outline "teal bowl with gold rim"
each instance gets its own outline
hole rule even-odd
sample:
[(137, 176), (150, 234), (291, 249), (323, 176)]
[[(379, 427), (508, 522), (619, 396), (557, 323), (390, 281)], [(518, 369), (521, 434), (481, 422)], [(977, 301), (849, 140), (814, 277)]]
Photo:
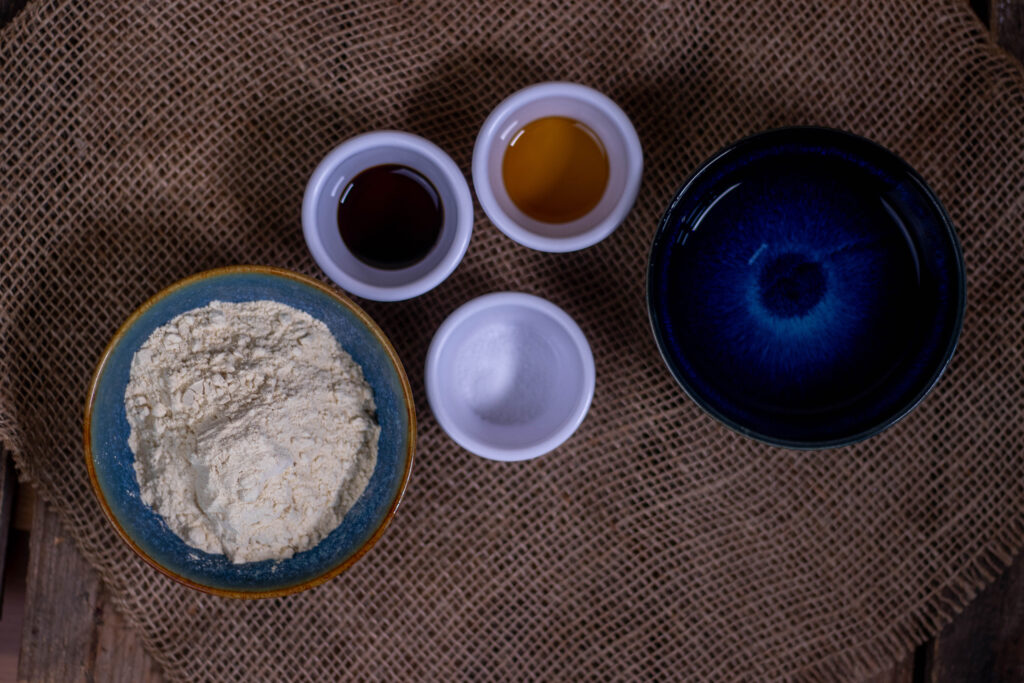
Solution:
[[(377, 542), (391, 522), (410, 477), (415, 443), (415, 412), (410, 388), (403, 366), (388, 339), (372, 319), (348, 298), (310, 278), (282, 269), (258, 266), (237, 266), (203, 272), (176, 283), (145, 302), (118, 330), (102, 355), (92, 380), (85, 408), (84, 450), (91, 483), (104, 512), (118, 533), (138, 555), (161, 572), (195, 589), (227, 597), (249, 598), (276, 597), (311, 588), (345, 571)], [(322, 321), (359, 366), (373, 391), (380, 431), (377, 465), (365, 491), (339, 525), (314, 547), (283, 560), (233, 564), (223, 554), (210, 554), (188, 545), (170, 529), (162, 517), (142, 501), (128, 438), (130, 430), (123, 401), (134, 354), (155, 330), (183, 312), (206, 305), (215, 300), (230, 302), (272, 300), (301, 310)]]

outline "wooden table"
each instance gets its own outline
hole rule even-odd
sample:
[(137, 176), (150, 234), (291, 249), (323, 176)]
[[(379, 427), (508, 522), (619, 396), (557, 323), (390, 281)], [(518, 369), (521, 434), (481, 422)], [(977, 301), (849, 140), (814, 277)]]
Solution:
[[(10, 459), (0, 451), (0, 604), (0, 683), (9, 680), (83, 681), (161, 681), (160, 669), (116, 611), (94, 570), (82, 559), (50, 510), (25, 486), (18, 486)], [(984, 591), (935, 638), (922, 645), (897, 666), (870, 679), (871, 683), (917, 683), (923, 681), (1024, 681), (1024, 555), (992, 585)], [(1024, 62), (1024, 0), (971, 0), (972, 7), (991, 29), (998, 42)], [(0, 27), (22, 7), (25, 0), (0, 0)]]

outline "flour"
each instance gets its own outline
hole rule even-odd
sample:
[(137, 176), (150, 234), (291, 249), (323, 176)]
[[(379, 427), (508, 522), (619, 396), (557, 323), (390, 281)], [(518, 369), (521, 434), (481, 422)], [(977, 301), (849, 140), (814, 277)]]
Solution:
[(364, 491), (376, 465), (378, 433), (372, 392), (356, 362), (343, 350), (324, 323), (297, 309), (272, 301), (232, 303), (216, 302), (180, 315), (153, 332), (133, 358), (125, 400), (136, 473), (143, 498), (187, 544), (210, 553), (223, 553), (234, 563), (286, 558), (313, 546), (334, 529)]

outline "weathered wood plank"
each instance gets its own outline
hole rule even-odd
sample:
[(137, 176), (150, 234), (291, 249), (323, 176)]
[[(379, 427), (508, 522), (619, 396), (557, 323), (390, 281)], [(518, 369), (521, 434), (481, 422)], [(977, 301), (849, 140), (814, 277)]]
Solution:
[(913, 653), (909, 653), (906, 658), (893, 667), (874, 676), (864, 680), (863, 683), (914, 683), (915, 667), (915, 658)]
[(38, 498), (34, 508), (30, 542), (25, 611), (18, 671), (19, 680), (36, 681), (160, 681), (158, 668), (142, 647), (137, 635), (125, 626), (101, 585), (98, 576), (79, 554), (61, 527), (56, 515)]
[(7, 553), (9, 533), (13, 525), (14, 509), (13, 501), (16, 493), (16, 475), (13, 462), (6, 452), (0, 446), (0, 618), (3, 614), (3, 603), (6, 569), (8, 560)]
[(97, 617), (98, 642), (93, 680), (114, 683), (161, 683), (163, 679), (160, 667), (143, 647), (141, 641), (116, 609), (107, 590), (101, 586)]
[(28, 0), (0, 0), (0, 27), (1, 27), (13, 18), (25, 5)]
[(1001, 46), (1017, 57), (1020, 61), (1024, 62), (1024, 0), (993, 0), (991, 21), (996, 40)]
[(30, 485), (17, 483), (16, 488), (16, 492), (14, 498), (14, 505), (12, 526), (14, 530), (30, 532), (32, 527), (32, 520), (36, 497), (34, 488)]
[(63, 531), (55, 514), (48, 509), (41, 499), (37, 499), (33, 512), (33, 522), (30, 538), (25, 617), (22, 633), (22, 645), (19, 661), (19, 680), (34, 681), (88, 681), (86, 672), (94, 668), (96, 638), (94, 620), (99, 594), (99, 579), (75, 550)]
[(927, 658), (924, 680), (939, 683), (947, 681), (1024, 681), (1024, 556), (1018, 556), (1015, 562), (999, 579), (986, 589), (940, 633), (932, 645)]
[(0, 623), (0, 683), (14, 683), (17, 679), (17, 670), (25, 602), (25, 579), (27, 571), (29, 538), (28, 532), (12, 529), (8, 541), (8, 558), (4, 589), (5, 593), (4, 611)]
[(970, 5), (972, 9), (979, 18), (987, 27), (991, 28), (992, 3), (996, 0), (970, 0)]

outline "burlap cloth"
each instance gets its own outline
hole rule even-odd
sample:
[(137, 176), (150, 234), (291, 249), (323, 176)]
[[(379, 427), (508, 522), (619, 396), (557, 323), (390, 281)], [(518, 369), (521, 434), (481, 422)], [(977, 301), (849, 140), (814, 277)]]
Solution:
[[(1024, 331), (1024, 74), (957, 2), (681, 1), (526, 3), (150, 2), (88, 3), (34, 2), (0, 33), (0, 439), (66, 526), (168, 675), (178, 679), (681, 679), (828, 678), (865, 675), (891, 663), (941, 627), (1011, 560), (1024, 541), (1022, 354)], [(299, 214), (304, 183), (324, 152), (351, 134), (378, 128), (407, 129), (436, 141), (468, 172), (474, 135), (493, 105), (521, 86), (548, 79), (580, 81), (606, 92), (630, 114), (645, 146), (647, 170), (635, 209), (610, 239), (576, 254), (530, 252), (505, 238), (479, 212), (468, 256), (452, 277), (430, 294), (400, 304), (365, 304), (396, 344), (414, 385), (420, 422), (417, 459), (404, 503), (379, 546), (347, 573), (317, 589), (285, 599), (245, 602), (207, 596), (179, 586), (138, 560), (103, 519), (87, 479), (79, 440), (85, 388), (102, 347), (122, 320), (150, 294), (184, 276), (213, 266), (251, 262), (279, 265), (322, 277), (301, 241)], [(969, 305), (960, 348), (937, 389), (909, 418), (875, 439), (840, 451), (798, 453), (761, 446), (720, 427), (682, 396), (657, 355), (644, 310), (644, 267), (655, 224), (674, 191), (702, 159), (726, 143), (761, 129), (794, 123), (837, 126), (871, 137), (906, 157), (936, 189), (958, 227), (966, 255)], [(580, 431), (560, 449), (531, 463), (496, 464), (461, 451), (438, 429), (425, 400), (421, 373), (430, 336), (446, 315), (472, 296), (507, 289), (537, 293), (562, 306), (579, 322), (594, 348), (598, 380), (594, 404)]]

